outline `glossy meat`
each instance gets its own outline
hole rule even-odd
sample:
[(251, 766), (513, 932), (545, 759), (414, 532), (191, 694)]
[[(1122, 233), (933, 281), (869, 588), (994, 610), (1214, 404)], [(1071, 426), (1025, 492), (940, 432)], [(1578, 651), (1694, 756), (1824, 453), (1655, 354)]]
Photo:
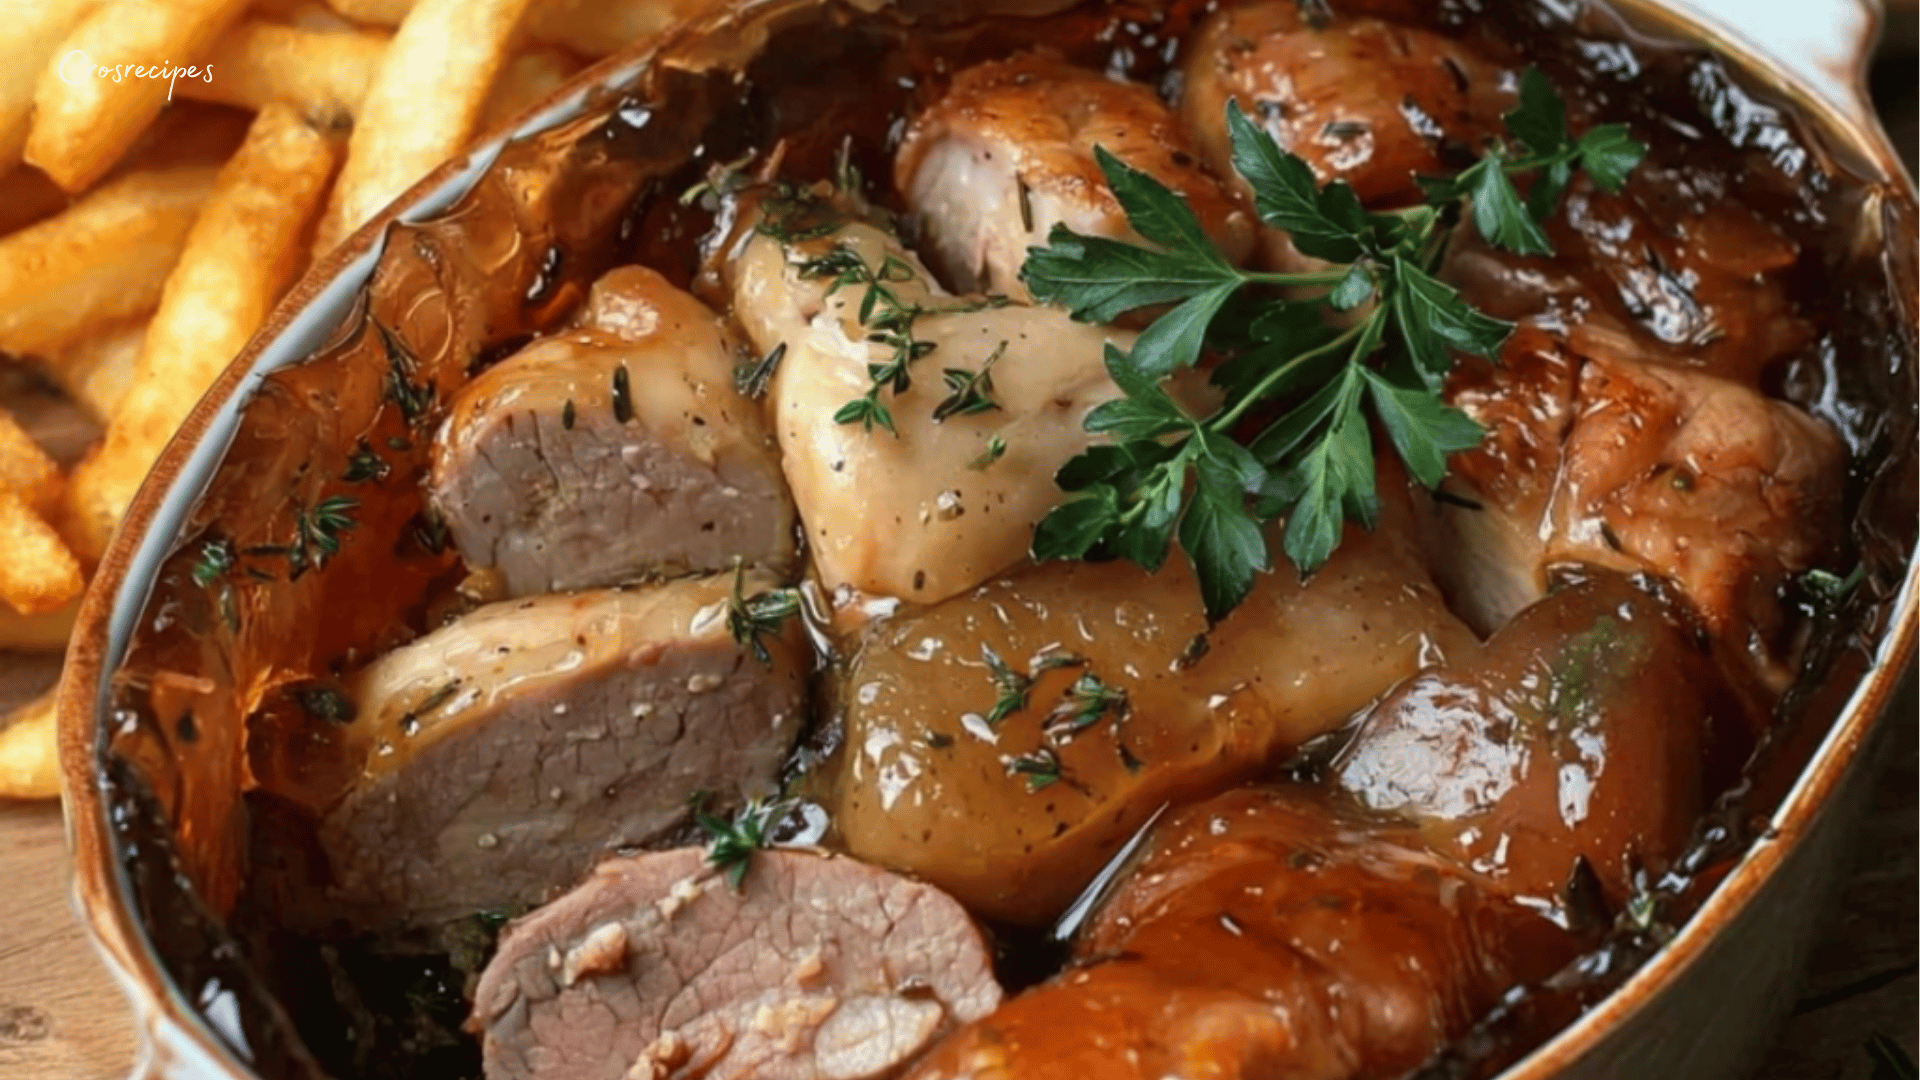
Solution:
[[(1132, 333), (1074, 322), (1061, 310), (1014, 305), (989, 307), (947, 295), (896, 241), (868, 225), (850, 224), (830, 237), (789, 246), (761, 233), (750, 237), (730, 268), (736, 308), (758, 352), (786, 346), (769, 392), (774, 427), (817, 571), (825, 586), (928, 603), (955, 595), (1024, 558), (1034, 525), (1062, 498), (1052, 474), (1094, 439), (1081, 428), (1088, 410), (1119, 395), (1103, 367), (1105, 344), (1131, 345)], [(830, 293), (832, 279), (806, 276), (800, 263), (837, 250), (851, 252), (870, 268), (895, 267), (887, 285), (903, 303), (929, 310), (912, 321), (912, 335), (933, 348), (912, 365), (910, 389), (882, 395), (898, 433), (835, 420), (835, 414), (871, 386), (869, 366), (891, 358), (891, 346), (873, 342), (858, 316), (866, 286), (848, 285)], [(978, 373), (989, 363), (994, 409), (936, 419), (935, 410), (950, 393), (942, 372)], [(1005, 455), (989, 461), (989, 440), (998, 436)]]
[(1478, 654), (1421, 674), (1373, 710), (1335, 766), (1337, 782), (1371, 809), (1402, 814), (1421, 823), (1435, 848), (1513, 893), (1552, 907), (1564, 906), (1576, 858), (1585, 857), (1612, 903), (1625, 902), (1636, 867), (1657, 878), (1680, 852), (1707, 802), (1710, 763), (1741, 758), (1748, 723), (1696, 628), (1618, 575), (1602, 573), (1559, 589), (1505, 626)]
[(498, 569), (513, 596), (609, 585), (645, 577), (722, 570), (738, 559), (786, 573), (795, 561), (794, 514), (773, 441), (756, 408), (734, 389), (735, 349), (712, 311), (650, 270), (632, 265), (613, 271), (596, 282), (577, 328), (537, 341), (471, 380), (453, 399), (436, 443), (428, 494), (470, 567)]
[(1663, 574), (1675, 580), (1714, 634), (1748, 655), (1756, 671), (1778, 687), (1784, 673), (1783, 618), (1776, 593), (1788, 577), (1816, 565), (1838, 530), (1845, 455), (1835, 434), (1799, 409), (1727, 380), (1639, 359), (1624, 339), (1585, 335), (1586, 355), (1537, 331), (1523, 331), (1512, 339), (1499, 366), (1464, 360), (1449, 383), (1449, 397), (1495, 433), (1482, 447), (1457, 457), (1449, 487), (1480, 503), (1480, 510), (1443, 503), (1433, 509), (1439, 532), (1429, 546), (1442, 587), (1477, 627), (1490, 632), (1542, 593), (1547, 566), (1582, 563)]
[[(1511, 76), (1452, 41), (1421, 30), (1369, 17), (1333, 19), (1324, 26), (1314, 26), (1295, 0), (1263, 0), (1215, 13), (1188, 44), (1181, 118), (1215, 175), (1234, 176), (1225, 122), (1226, 103), (1234, 101), (1288, 150), (1306, 160), (1321, 181), (1344, 180), (1369, 205), (1395, 206), (1421, 201), (1415, 174), (1438, 174), (1501, 129), (1500, 117), (1515, 101)], [(1289, 269), (1301, 260), (1282, 234), (1270, 229), (1261, 243), (1266, 263)], [(1243, 179), (1234, 182), (1250, 195)]]
[(1244, 262), (1254, 243), (1251, 215), (1198, 164), (1192, 146), (1165, 105), (1149, 87), (1114, 79), (1044, 54), (1025, 54), (979, 65), (958, 74), (945, 96), (915, 119), (895, 159), (895, 183), (922, 222), (928, 255), (946, 284), (957, 291), (999, 294), (1025, 302), (1031, 298), (1019, 275), (1029, 247), (1043, 245), (1055, 224), (1064, 224), (1081, 233), (1140, 242), (1106, 183), (1093, 153), (1097, 145), (1184, 196), (1211, 237), (1232, 262)]
[(487, 1080), (661, 1080), (678, 1075), (713, 1080), (883, 1080), (947, 1030), (988, 1014), (1001, 1001), (987, 945), (963, 908), (934, 889), (847, 859), (792, 849), (755, 852), (737, 891), (706, 861), (704, 849), (686, 848), (606, 861), (578, 889), (508, 928), (475, 993), (474, 1024), (482, 1031)]
[(1398, 843), (1337, 814), (1297, 790), (1241, 789), (1183, 810), (1155, 828), (1145, 854), (1076, 942), (1075, 955), (1084, 965), (1022, 995), (945, 1042), (911, 1075), (914, 1080), (1239, 1080), (1336, 1080), (1398, 1076), (1421, 1062), (1490, 1006), (1514, 979), (1539, 973), (1568, 955), (1570, 939), (1538, 916), (1484, 894), (1471, 879), (1414, 846)]
[(1604, 338), (1632, 333), (1647, 358), (1756, 386), (1770, 366), (1808, 341), (1812, 328), (1798, 314), (1781, 273), (1798, 260), (1799, 248), (1755, 212), (1713, 184), (1711, 174), (1667, 169), (1648, 163), (1617, 196), (1599, 192), (1583, 175), (1577, 178), (1546, 231), (1557, 252), (1553, 258), (1525, 257), (1487, 247), (1463, 225), (1442, 274), (1484, 310), (1506, 319), (1532, 318), (1565, 329), (1577, 346), (1590, 334)]
[[(821, 779), (841, 843), (857, 857), (916, 873), (988, 917), (1035, 925), (1055, 916), (1156, 808), (1200, 798), (1257, 774), (1422, 667), (1473, 649), (1473, 638), (1441, 605), (1403, 528), (1391, 522), (1372, 535), (1352, 527), (1334, 558), (1305, 587), (1286, 569), (1261, 577), (1249, 599), (1208, 635), (1191, 569), (1177, 550), (1153, 576), (1127, 562), (1040, 564), (924, 611), (895, 618), (875, 629), (840, 680), (840, 748)], [(989, 654), (1017, 677), (1033, 677), (1024, 704), (994, 723), (986, 719), (1004, 695)], [(1120, 694), (1101, 707), (1082, 678)], [(1044, 784), (1032, 771), (1054, 760), (1059, 780)]]
[[(770, 792), (803, 718), (810, 654), (797, 636), (764, 638), (772, 664), (754, 661), (730, 637), (725, 609), (734, 581), (724, 576), (627, 591), (599, 591), (490, 604), (374, 662), (357, 680), (352, 697), (357, 713), (348, 728), (365, 763), (346, 797), (327, 814), (319, 834), (335, 877), (334, 914), (358, 925), (417, 924), (540, 902), (613, 849), (655, 843), (689, 820), (688, 796), (710, 791), (724, 807)], [(747, 589), (766, 588), (767, 579), (752, 577)]]

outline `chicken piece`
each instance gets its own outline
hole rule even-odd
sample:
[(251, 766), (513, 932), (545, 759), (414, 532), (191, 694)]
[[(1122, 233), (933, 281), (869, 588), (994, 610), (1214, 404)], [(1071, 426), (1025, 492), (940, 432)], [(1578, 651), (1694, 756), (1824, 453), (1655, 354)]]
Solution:
[(1571, 955), (1574, 939), (1531, 912), (1487, 894), (1471, 878), (1420, 849), (1412, 838), (1379, 837), (1294, 789), (1242, 789), (1177, 812), (1153, 830), (1144, 854), (1076, 942), (1075, 955), (1083, 964), (1016, 998), (938, 1046), (910, 1076), (911, 1080), (1156, 1080), (1202, 1076), (1219, 1080), (1341, 1080), (1398, 1076), (1414, 1068), (1491, 1006), (1514, 981), (1542, 973)]
[[(761, 637), (771, 662), (761, 664), (731, 638), (726, 609), (735, 580), (723, 576), (640, 589), (557, 595), (488, 605), (375, 661), (356, 679), (348, 729), (364, 763), (360, 775), (323, 822), (319, 836), (335, 878), (327, 913), (364, 927), (425, 924), (485, 910), (539, 903), (614, 849), (657, 843), (690, 820), (688, 797), (698, 790), (715, 794), (717, 810), (776, 789), (779, 768), (803, 723), (812, 653), (790, 622), (784, 635)], [(750, 574), (742, 588), (762, 591), (771, 580)]]
[[(1598, 192), (1583, 173), (1575, 178), (1560, 212), (1545, 227), (1557, 253), (1552, 257), (1526, 257), (1488, 247), (1465, 224), (1457, 233), (1442, 274), (1482, 310), (1508, 320), (1536, 319), (1565, 327), (1576, 347), (1618, 349), (1605, 342), (1634, 334), (1634, 348), (1654, 360), (1758, 387), (1766, 370), (1810, 340), (1811, 325), (1797, 313), (1782, 272), (1796, 263), (1800, 249), (1750, 208), (1718, 189), (1700, 189), (1710, 178), (1696, 171), (1676, 172), (1646, 164), (1620, 194)], [(1588, 336), (1602, 339), (1600, 345), (1583, 345)]]
[(1185, 802), (1258, 774), (1423, 667), (1473, 650), (1475, 640), (1442, 606), (1408, 537), (1404, 496), (1387, 493), (1391, 520), (1373, 533), (1350, 527), (1341, 548), (1307, 585), (1288, 567), (1259, 578), (1249, 598), (1209, 633), (1191, 570), (1178, 550), (1155, 575), (1125, 562), (1035, 565), (918, 614), (900, 616), (880, 626), (851, 662), (840, 685), (839, 749), (817, 778), (842, 843), (854, 856), (915, 874), (945, 889), (977, 913), (1019, 924), (1041, 924), (1057, 915), (1162, 804)]
[[(896, 241), (870, 226), (854, 223), (830, 236), (787, 245), (761, 232), (750, 237), (730, 266), (736, 308), (756, 349), (764, 353), (785, 347), (769, 388), (774, 427), (817, 571), (828, 591), (844, 589), (928, 604), (958, 594), (1024, 558), (1034, 525), (1064, 497), (1052, 479), (1059, 467), (1095, 440), (1082, 426), (1090, 409), (1120, 395), (1103, 366), (1106, 345), (1131, 347), (1133, 333), (1079, 323), (1058, 309), (988, 304), (948, 296)], [(892, 360), (901, 343), (874, 341), (873, 317), (861, 318), (867, 284), (833, 285), (836, 271), (818, 270), (822, 259), (867, 268), (902, 308), (918, 309), (907, 332), (921, 355), (910, 367), (910, 388), (880, 393), (894, 430), (835, 419), (843, 407), (863, 397), (873, 383), (870, 366)], [(941, 404), (956, 397), (951, 379), (977, 378), (990, 407), (947, 414)]]
[[(1304, 159), (1322, 182), (1345, 180), (1368, 205), (1396, 206), (1421, 201), (1415, 174), (1440, 174), (1501, 129), (1501, 115), (1516, 101), (1512, 77), (1456, 42), (1422, 30), (1367, 17), (1336, 18), (1321, 27), (1293, 0), (1263, 0), (1218, 11), (1203, 25), (1188, 47), (1180, 115), (1207, 165), (1250, 195), (1246, 182), (1233, 171), (1225, 117), (1227, 102), (1234, 101), (1284, 148)], [(1302, 260), (1282, 231), (1265, 229), (1261, 242), (1264, 264), (1279, 271), (1300, 268)]]
[(1029, 303), (1031, 296), (1019, 275), (1029, 247), (1044, 245), (1055, 224), (1065, 224), (1079, 233), (1140, 242), (1103, 177), (1093, 152), (1097, 145), (1185, 197), (1209, 235), (1231, 262), (1243, 263), (1253, 247), (1254, 221), (1238, 201), (1198, 164), (1190, 143), (1166, 106), (1149, 87), (1114, 79), (1045, 54), (1029, 53), (962, 71), (942, 98), (913, 121), (895, 159), (895, 183), (922, 221), (930, 259), (948, 287), (963, 293), (985, 292)]
[(617, 584), (646, 577), (722, 570), (739, 560), (788, 574), (795, 563), (794, 513), (772, 439), (757, 409), (734, 388), (735, 350), (713, 312), (651, 270), (630, 265), (596, 281), (579, 327), (536, 342), (477, 376), (453, 398), (435, 449), (428, 494), (470, 567), (498, 569), (514, 596)]
[(653, 1080), (685, 1075), (715, 1080), (885, 1080), (947, 1030), (988, 1014), (1001, 1000), (987, 943), (962, 907), (933, 889), (851, 860), (793, 848), (752, 853), (738, 890), (693, 847), (607, 860), (579, 888), (507, 928), (475, 994), (474, 1025), (481, 1030), (487, 1080)]
[[(1461, 612), (1484, 634), (1542, 595), (1549, 566), (1580, 563), (1665, 575), (1679, 586), (1714, 636), (1731, 644), (1775, 692), (1785, 684), (1786, 668), (1778, 590), (1789, 577), (1817, 565), (1840, 531), (1845, 455), (1836, 435), (1800, 409), (1728, 380), (1596, 350), (1584, 356), (1534, 330), (1513, 337), (1499, 365), (1463, 360), (1449, 384), (1448, 397), (1495, 434), (1480, 447), (1457, 457), (1448, 487), (1479, 506), (1435, 505), (1435, 576)], [(1581, 345), (1623, 344), (1589, 333)]]
[(1679, 855), (1725, 769), (1709, 770), (1745, 758), (1748, 718), (1686, 617), (1612, 573), (1600, 572), (1559, 589), (1509, 623), (1478, 654), (1423, 673), (1373, 709), (1334, 767), (1336, 782), (1374, 810), (1404, 814), (1419, 822), (1435, 849), (1545, 909), (1564, 906), (1577, 859), (1585, 858), (1612, 904), (1625, 903), (1636, 867), (1657, 878)]

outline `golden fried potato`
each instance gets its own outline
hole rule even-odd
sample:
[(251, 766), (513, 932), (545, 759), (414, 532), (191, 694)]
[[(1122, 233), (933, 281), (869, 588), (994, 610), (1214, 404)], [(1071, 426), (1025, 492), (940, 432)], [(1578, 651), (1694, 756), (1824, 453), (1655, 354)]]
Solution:
[(58, 651), (64, 649), (72, 633), (80, 601), (76, 599), (53, 611), (32, 615), (23, 615), (4, 603), (0, 603), (0, 650), (18, 652), (37, 652)]
[(257, 110), (273, 101), (295, 106), (318, 124), (347, 123), (358, 109), (388, 43), (389, 35), (375, 32), (333, 32), (306, 30), (260, 20), (248, 20), (233, 27), (217, 42), (207, 60), (219, 73), (212, 82), (193, 81), (181, 84), (179, 92), (187, 97)]
[(39, 697), (13, 710), (0, 725), (0, 799), (44, 799), (58, 797), (59, 789), (56, 732), (55, 689), (50, 689)]
[(103, 447), (76, 470), (70, 492), (71, 530), (84, 553), (96, 558), (161, 449), (212, 382), (250, 338), (300, 266), (299, 242), (331, 176), (336, 158), (336, 146), (289, 106), (270, 105), (259, 114), (245, 144), (219, 175), (218, 185), (192, 230), (149, 329), (131, 388), (110, 419)]
[(68, 191), (82, 191), (104, 176), (148, 127), (178, 88), (176, 79), (145, 76), (130, 70), (121, 79), (103, 78), (84, 68), (138, 66), (186, 67), (200, 63), (218, 36), (245, 9), (247, 0), (113, 0), (89, 14), (60, 45), (41, 73), (34, 94), (34, 115), (24, 155)]
[(0, 488), (13, 491), (39, 512), (44, 513), (57, 503), (63, 484), (58, 466), (11, 414), (0, 409)]
[(20, 355), (48, 355), (82, 338), (102, 322), (131, 317), (154, 308), (202, 204), (214, 189), (215, 171), (208, 167), (132, 173), (97, 190), (64, 212), (0, 240), (0, 349)]
[(516, 25), (531, 0), (423, 0), (409, 14), (396, 33), (356, 119), (346, 161), (315, 240), (316, 255), (327, 251), (433, 168), (463, 149), (474, 130), (494, 77), (505, 62)]
[(581, 68), (582, 64), (567, 51), (551, 48), (536, 48), (512, 57), (496, 78), (483, 110), (478, 130), (487, 131), (505, 122), (554, 91)]
[(57, 532), (30, 504), (22, 494), (10, 488), (0, 488), (0, 565), (0, 598), (24, 615), (43, 614), (57, 609), (79, 595), (85, 584), (79, 561)]
[(150, 319), (143, 317), (110, 324), (48, 359), (47, 368), (71, 397), (85, 407), (95, 418), (104, 421), (112, 416), (133, 382)]
[(29, 4), (7, 6), (5, 31), (0, 33), (0, 174), (17, 164), (27, 139), (35, 89), (39, 76), (75, 26), (100, 0), (37, 0)]

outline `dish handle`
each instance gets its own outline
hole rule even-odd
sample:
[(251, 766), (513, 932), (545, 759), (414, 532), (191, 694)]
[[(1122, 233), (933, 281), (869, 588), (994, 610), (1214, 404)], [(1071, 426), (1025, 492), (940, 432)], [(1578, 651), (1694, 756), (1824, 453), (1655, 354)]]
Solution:
[(1882, 24), (1882, 0), (1795, 0), (1789, 4), (1764, 0), (1671, 0), (1672, 6), (1695, 13), (1704, 22), (1714, 24), (1779, 63), (1853, 122), (1871, 126), (1877, 122), (1865, 80)]

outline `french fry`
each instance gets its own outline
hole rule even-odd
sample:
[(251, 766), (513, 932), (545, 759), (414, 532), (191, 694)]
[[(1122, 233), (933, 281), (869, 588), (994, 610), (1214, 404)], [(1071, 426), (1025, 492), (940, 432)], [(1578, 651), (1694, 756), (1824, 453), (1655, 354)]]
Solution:
[(19, 355), (49, 355), (84, 336), (92, 326), (150, 311), (158, 304), (167, 276), (178, 259), (198, 211), (213, 190), (216, 171), (208, 167), (133, 173), (101, 187), (64, 212), (0, 240), (0, 349)]
[(255, 0), (249, 9), (252, 16), (268, 19), (274, 22), (299, 29), (318, 32), (354, 32), (360, 28), (320, 0)]
[(359, 23), (384, 26), (398, 26), (406, 17), (415, 5), (415, 0), (328, 0), (329, 6), (344, 17)]
[(30, 615), (53, 611), (79, 595), (85, 584), (79, 562), (57, 531), (39, 515), (20, 493), (8, 488), (0, 488), (0, 561), (0, 598), (20, 613)]
[(17, 164), (26, 143), (36, 84), (41, 73), (47, 68), (56, 50), (99, 0), (37, 0), (32, 4), (7, 6), (5, 32), (0, 34), (0, 173)]
[(271, 105), (261, 111), (244, 144), (220, 174), (215, 191), (195, 223), (149, 327), (131, 387), (111, 417), (102, 447), (76, 468), (69, 491), (69, 529), (82, 553), (95, 559), (162, 448), (204, 392), (250, 338), (299, 267), (302, 236), (322, 196), (336, 160), (336, 146), (289, 106)]
[(388, 35), (374, 32), (326, 32), (305, 30), (258, 20), (248, 20), (233, 27), (216, 44), (206, 59), (219, 74), (212, 82), (196, 81), (180, 83), (180, 94), (200, 100), (236, 105), (256, 111), (272, 101), (295, 106), (319, 123), (350, 119), (358, 109), (387, 44)]
[[(101, 178), (150, 125), (177, 89), (177, 79), (141, 76), (131, 65), (146, 71), (203, 64), (204, 55), (224, 29), (244, 11), (248, 0), (112, 0), (83, 19), (41, 70), (34, 94), (34, 116), (25, 147), (24, 156), (68, 191), (82, 191)], [(81, 66), (114, 68), (130, 65), (119, 82), (78, 70)]]
[(70, 639), (80, 603), (77, 599), (53, 611), (34, 615), (22, 615), (4, 603), (0, 603), (0, 650), (36, 652), (58, 651), (64, 649)]
[[(55, 505), (64, 486), (58, 465), (47, 455), (29, 433), (7, 412), (0, 410), (0, 488), (13, 491), (38, 512), (45, 513)], [(5, 552), (0, 552), (0, 558), (6, 558)]]
[(139, 356), (145, 342), (149, 319), (141, 318), (107, 326), (48, 359), (46, 367), (71, 397), (81, 403), (95, 417), (104, 421), (113, 415), (133, 382)]
[(57, 753), (55, 696), (57, 687), (12, 711), (4, 721), (0, 721), (0, 799), (50, 799), (60, 795)]
[(316, 236), (315, 255), (323, 254), (433, 168), (463, 149), (477, 122), (492, 80), (503, 64), (518, 21), (530, 0), (422, 0), (408, 15), (395, 34), (356, 119), (345, 163)]
[(639, 39), (655, 34), (677, 21), (719, 6), (720, 0), (538, 0), (526, 16), (525, 31), (530, 38), (546, 44), (562, 46), (584, 56), (596, 58), (608, 55)]
[(581, 68), (580, 62), (567, 52), (551, 48), (536, 48), (515, 56), (507, 63), (496, 78), (483, 110), (478, 130), (490, 130), (512, 118), (562, 85)]

